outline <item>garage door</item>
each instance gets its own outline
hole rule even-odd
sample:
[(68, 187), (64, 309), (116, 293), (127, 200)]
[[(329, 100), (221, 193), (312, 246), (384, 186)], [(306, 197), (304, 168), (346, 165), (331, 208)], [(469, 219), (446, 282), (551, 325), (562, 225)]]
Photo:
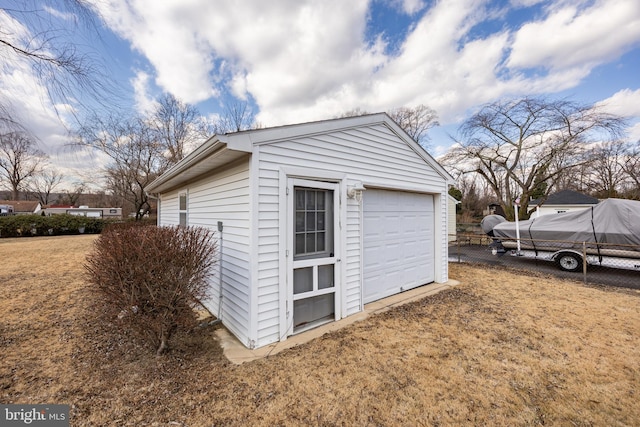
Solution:
[(367, 303), (434, 281), (434, 209), (433, 196), (407, 192), (367, 189), (364, 193), (363, 215), (364, 247), (363, 259), (364, 263), (363, 292), (363, 301)]

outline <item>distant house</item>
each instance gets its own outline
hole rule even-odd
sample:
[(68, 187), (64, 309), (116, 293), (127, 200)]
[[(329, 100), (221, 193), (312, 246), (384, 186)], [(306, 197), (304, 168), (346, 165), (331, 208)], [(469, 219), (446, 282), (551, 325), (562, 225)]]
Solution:
[(13, 213), (13, 206), (11, 205), (0, 204), (0, 216), (12, 215)]
[(106, 218), (117, 219), (122, 219), (122, 208), (91, 208), (87, 206), (82, 206), (78, 207), (70, 206), (53, 205), (44, 208), (42, 211), (46, 216), (61, 214), (68, 214), (72, 215), (108, 219)]
[(562, 190), (548, 196), (547, 200), (541, 203), (539, 199), (532, 200), (529, 205), (532, 210), (531, 216), (534, 218), (536, 209), (539, 215), (556, 214), (588, 208), (598, 204), (599, 200), (590, 196), (571, 190)]
[[(14, 215), (25, 215), (39, 213), (41, 209), (40, 203), (36, 201), (22, 201), (2, 200), (0, 203), (1, 208), (0, 209), (0, 213), (6, 215), (11, 213)], [(11, 207), (12, 212), (9, 212), (9, 207)]]

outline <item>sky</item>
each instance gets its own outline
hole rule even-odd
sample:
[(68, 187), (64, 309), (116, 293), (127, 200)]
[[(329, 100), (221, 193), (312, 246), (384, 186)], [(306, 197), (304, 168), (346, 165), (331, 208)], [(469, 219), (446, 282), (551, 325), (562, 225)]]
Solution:
[[(332, 118), (356, 108), (373, 113), (403, 106), (427, 105), (438, 112), (440, 126), (430, 131), (430, 153), (437, 157), (447, 152), (461, 123), (486, 103), (526, 96), (541, 96), (599, 105), (630, 120), (629, 139), (640, 140), (640, 0), (439, 0), (102, 0), (88, 0), (99, 14), (99, 37), (81, 37), (82, 31), (70, 32), (66, 37), (77, 37), (78, 46), (97, 59), (118, 90), (118, 104), (107, 108), (148, 111), (157, 97), (166, 92), (196, 106), (202, 114), (214, 117), (232, 100), (248, 101), (262, 126), (272, 126)], [(41, 84), (23, 64), (4, 62), (0, 68), (0, 91), (16, 110), (21, 111), (53, 162), (68, 174), (95, 173), (97, 160), (84, 153), (69, 153), (66, 126), (72, 123), (70, 112), (83, 114), (78, 99), (56, 100), (58, 115)], [(5, 12), (14, 1), (0, 0), (0, 27), (10, 34), (35, 35), (35, 27)], [(42, 10), (53, 28), (72, 28), (78, 20), (54, 1)]]

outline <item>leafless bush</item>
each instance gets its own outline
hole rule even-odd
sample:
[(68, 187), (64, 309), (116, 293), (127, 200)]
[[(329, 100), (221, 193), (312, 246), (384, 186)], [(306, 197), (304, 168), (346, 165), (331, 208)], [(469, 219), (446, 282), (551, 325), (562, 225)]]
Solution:
[(159, 356), (168, 348), (169, 340), (178, 327), (192, 327), (197, 319), (193, 308), (201, 300), (207, 296), (208, 280), (213, 273), (216, 248), (213, 232), (204, 228), (182, 227), (148, 227), (113, 228), (105, 230), (96, 241), (92, 252), (88, 255), (85, 265), (88, 281), (94, 286), (108, 313), (117, 318), (119, 322), (140, 337), (154, 345)]

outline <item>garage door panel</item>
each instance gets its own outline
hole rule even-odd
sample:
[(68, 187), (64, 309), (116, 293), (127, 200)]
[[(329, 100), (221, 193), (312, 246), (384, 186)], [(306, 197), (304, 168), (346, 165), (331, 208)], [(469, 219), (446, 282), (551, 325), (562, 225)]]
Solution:
[(364, 200), (363, 211), (364, 249), (363, 253), (364, 269), (364, 302), (367, 303), (430, 282), (434, 280), (433, 244), (434, 212), (433, 197), (429, 195), (396, 191), (380, 190), (366, 190)]

